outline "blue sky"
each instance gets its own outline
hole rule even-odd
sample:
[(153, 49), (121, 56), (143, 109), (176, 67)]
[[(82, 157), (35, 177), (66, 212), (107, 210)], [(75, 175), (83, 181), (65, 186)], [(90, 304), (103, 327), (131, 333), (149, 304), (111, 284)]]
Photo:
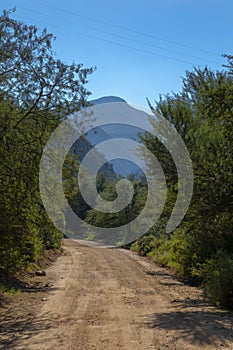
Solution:
[(232, 22), (233, 0), (194, 0), (148, 0), (140, 1), (124, 0), (112, 1), (102, 0), (96, 1), (62, 0), (1, 0), (0, 6), (1, 10), (16, 6), (17, 10), (14, 16), (24, 22), (37, 25), (41, 30), (44, 26), (57, 37), (54, 46), (58, 58), (70, 64), (74, 59), (77, 63), (83, 63), (85, 67), (96, 66), (96, 71), (89, 78), (88, 89), (93, 93), (92, 98), (96, 98), (106, 95), (117, 95), (132, 103), (146, 106), (146, 96), (152, 102), (162, 95), (172, 91), (177, 92), (181, 86), (181, 82), (186, 70), (192, 70), (193, 65), (203, 67), (207, 65), (214, 69), (222, 69), (221, 65), (226, 62), (220, 55), (224, 53), (233, 54), (233, 29)]

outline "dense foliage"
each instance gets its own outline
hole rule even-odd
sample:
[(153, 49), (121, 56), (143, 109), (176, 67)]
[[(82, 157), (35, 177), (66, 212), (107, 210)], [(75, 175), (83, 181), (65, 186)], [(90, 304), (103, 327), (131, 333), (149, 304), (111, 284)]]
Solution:
[(40, 160), (43, 148), (51, 133), (66, 115), (79, 110), (81, 106), (85, 106), (88, 93), (84, 86), (87, 81), (87, 77), (94, 69), (84, 69), (81, 64), (74, 64), (69, 65), (56, 58), (52, 50), (53, 35), (49, 34), (45, 30), (40, 34), (35, 26), (29, 26), (13, 19), (10, 13), (5, 11), (0, 18), (0, 157), (1, 161), (0, 168), (0, 273), (6, 273), (13, 272), (36, 261), (45, 249), (59, 249), (61, 245), (61, 233), (57, 231), (47, 217), (40, 198), (38, 176)]
[(203, 283), (206, 294), (218, 304), (224, 306), (233, 307), (233, 275), (232, 271), (233, 227), (232, 207), (233, 203), (233, 179), (232, 160), (233, 140), (232, 134), (233, 126), (233, 56), (226, 56), (228, 63), (225, 70), (220, 72), (214, 72), (208, 68), (202, 69), (196, 69), (192, 72), (187, 72), (183, 82), (183, 87), (180, 93), (165, 96), (156, 103), (155, 109), (172, 123), (173, 123), (183, 138), (190, 153), (194, 170), (194, 189), (192, 201), (185, 218), (178, 228), (170, 235), (165, 234), (164, 223), (168, 219), (177, 191), (175, 176), (172, 176), (175, 170), (166, 151), (162, 149), (157, 140), (152, 139), (149, 135), (142, 140), (163, 162), (164, 167), (167, 172), (168, 191), (167, 204), (161, 220), (147, 235), (135, 242), (132, 248), (144, 255), (148, 254), (152, 256), (155, 262), (172, 267), (191, 283)]

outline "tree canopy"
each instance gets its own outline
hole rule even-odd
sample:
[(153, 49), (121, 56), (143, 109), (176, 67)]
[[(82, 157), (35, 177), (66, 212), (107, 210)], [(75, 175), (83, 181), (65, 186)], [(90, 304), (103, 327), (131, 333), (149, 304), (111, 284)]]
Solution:
[(161, 161), (167, 176), (168, 193), (166, 206), (161, 220), (146, 236), (140, 239), (134, 244), (133, 249), (139, 250), (143, 254), (150, 254), (156, 262), (173, 267), (187, 280), (197, 283), (204, 283), (206, 293), (216, 302), (222, 305), (233, 307), (233, 276), (232, 272), (233, 260), (232, 250), (233, 244), (233, 217), (232, 213), (233, 197), (233, 172), (232, 168), (233, 160), (233, 140), (232, 136), (233, 124), (233, 112), (232, 108), (233, 94), (233, 57), (225, 55), (228, 61), (224, 70), (215, 72), (208, 68), (195, 68), (192, 72), (187, 72), (183, 82), (183, 87), (180, 93), (169, 94), (159, 100), (153, 108), (174, 125), (184, 140), (189, 151), (194, 169), (194, 190), (191, 204), (184, 219), (178, 228), (170, 235), (165, 235), (164, 222), (168, 219), (177, 194), (176, 178), (175, 174), (176, 170), (169, 154), (158, 141), (148, 135), (142, 139), (146, 145)]
[(0, 18), (0, 137), (1, 141), (0, 150), (0, 182), (0, 270), (7, 272), (14, 271), (37, 260), (44, 248), (58, 249), (61, 244), (61, 233), (56, 230), (49, 220), (43, 207), (39, 193), (39, 182), (38, 177), (40, 160), (44, 146), (50, 135), (59, 124), (69, 113), (73, 113), (88, 105), (86, 101), (89, 94), (85, 86), (89, 75), (93, 72), (94, 68), (84, 68), (82, 64), (73, 63), (69, 65), (56, 58), (52, 49), (53, 35), (48, 33), (45, 28), (41, 34), (35, 26), (27, 25), (12, 18), (10, 12), (4, 11)]

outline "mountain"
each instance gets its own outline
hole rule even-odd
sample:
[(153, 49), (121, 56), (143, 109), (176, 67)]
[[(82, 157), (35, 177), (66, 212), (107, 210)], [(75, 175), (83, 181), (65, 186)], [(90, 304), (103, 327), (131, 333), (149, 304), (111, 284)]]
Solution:
[[(124, 138), (139, 141), (138, 134), (143, 131), (136, 127), (130, 125), (115, 123), (104, 125), (91, 129), (80, 139), (73, 145), (72, 149), (77, 155), (80, 161), (81, 161), (88, 152), (95, 146), (105, 141), (110, 140), (114, 138)], [(110, 161), (106, 165), (102, 167), (101, 172), (110, 178), (114, 178), (118, 175), (125, 177), (131, 174), (138, 176), (142, 175), (142, 173), (138, 166), (131, 162), (127, 160), (121, 158), (117, 158)], [(115, 103), (119, 102), (128, 103), (123, 99), (116, 96), (106, 96), (90, 101), (91, 105), (96, 105), (106, 103)], [(97, 152), (96, 157), (103, 159), (104, 155)], [(121, 149), (122, 146), (119, 142), (119, 148), (124, 154), (124, 149)]]
[(92, 105), (96, 105), (106, 103), (120, 102), (124, 102), (127, 103), (123, 98), (116, 96), (102, 96), (104, 97), (100, 97), (100, 98), (89, 101)]
[[(115, 138), (123, 138), (135, 140), (139, 140), (138, 134), (143, 131), (136, 127), (124, 124), (112, 123), (114, 124), (109, 124), (94, 128), (89, 131), (85, 136), (90, 143), (94, 146), (101, 142)], [(108, 162), (113, 165), (114, 171), (119, 175), (126, 177), (130, 174), (134, 174), (137, 175), (141, 173), (141, 172), (137, 165), (129, 161), (119, 158), (112, 160)], [(90, 101), (91, 105), (96, 105), (106, 103), (115, 103), (120, 102), (127, 103), (123, 98), (116, 96), (106, 96)], [(119, 149), (122, 147), (119, 143)]]

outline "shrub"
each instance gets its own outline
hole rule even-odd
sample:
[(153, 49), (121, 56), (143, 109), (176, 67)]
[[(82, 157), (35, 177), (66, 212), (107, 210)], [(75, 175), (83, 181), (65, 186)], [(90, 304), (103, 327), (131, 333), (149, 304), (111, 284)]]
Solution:
[(206, 265), (205, 268), (206, 282), (204, 290), (206, 295), (214, 301), (216, 305), (224, 307), (233, 308), (233, 254), (229, 254), (221, 252), (215, 258), (210, 260)]

